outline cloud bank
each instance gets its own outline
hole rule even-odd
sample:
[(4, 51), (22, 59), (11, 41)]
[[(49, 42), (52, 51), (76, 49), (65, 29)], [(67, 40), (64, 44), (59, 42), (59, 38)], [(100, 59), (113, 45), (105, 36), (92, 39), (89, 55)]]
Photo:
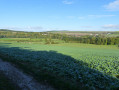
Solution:
[(112, 2), (107, 5), (104, 5), (105, 8), (110, 11), (119, 11), (119, 0), (116, 0)]
[(119, 29), (119, 25), (109, 24), (105, 25), (103, 25), (102, 28), (107, 29)]
[(64, 4), (68, 4), (69, 5), (75, 3), (73, 1), (65, 0), (61, 2)]
[(86, 16), (79, 16), (78, 19), (87, 19), (100, 18), (104, 18), (113, 17), (117, 15), (88, 15)]

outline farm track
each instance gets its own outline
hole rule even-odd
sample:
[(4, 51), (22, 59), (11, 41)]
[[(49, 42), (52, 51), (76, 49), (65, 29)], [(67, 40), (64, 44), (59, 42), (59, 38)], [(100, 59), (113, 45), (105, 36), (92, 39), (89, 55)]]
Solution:
[(0, 60), (0, 71), (4, 71), (2, 72), (14, 83), (19, 87), (20, 87), (21, 90), (56, 90), (48, 85), (44, 85), (39, 83), (31, 76), (24, 73), (20, 70), (18, 69), (12, 64), (8, 62), (6, 62), (1, 59)]

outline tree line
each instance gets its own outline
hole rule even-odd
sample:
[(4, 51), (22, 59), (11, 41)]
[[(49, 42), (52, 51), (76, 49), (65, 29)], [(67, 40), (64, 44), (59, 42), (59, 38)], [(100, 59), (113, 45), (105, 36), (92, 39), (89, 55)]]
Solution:
[(89, 36), (91, 35), (87, 36), (82, 36), (78, 37), (74, 36), (70, 36), (65, 34), (54, 33), (46, 32), (24, 32), (12, 31), (6, 30), (8, 31), (2, 30), (0, 30), (0, 38), (44, 38), (47, 44), (48, 43), (54, 43), (52, 39), (57, 39), (65, 41), (67, 43), (84, 43), (89, 44), (104, 45), (119, 45), (119, 37), (107, 37), (103, 35), (102, 37), (101, 35), (95, 36)]
[(81, 37), (74, 37), (64, 38), (65, 41), (70, 42), (84, 43), (89, 44), (103, 45), (118, 45), (119, 43), (119, 37), (112, 37), (98, 36), (83, 36)]

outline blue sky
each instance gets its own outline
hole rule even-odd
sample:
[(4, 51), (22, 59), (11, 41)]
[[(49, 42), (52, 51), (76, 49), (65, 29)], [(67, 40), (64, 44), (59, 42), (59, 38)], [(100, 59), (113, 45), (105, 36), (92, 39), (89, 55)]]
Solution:
[(119, 0), (0, 0), (0, 28), (11, 29), (17, 30), (34, 31), (40, 31), (59, 30), (63, 30), (82, 31), (119, 31)]

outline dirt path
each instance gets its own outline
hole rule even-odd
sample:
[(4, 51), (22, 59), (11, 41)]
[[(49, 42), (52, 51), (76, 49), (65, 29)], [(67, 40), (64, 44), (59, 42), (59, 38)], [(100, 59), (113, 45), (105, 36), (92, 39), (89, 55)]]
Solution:
[(1, 59), (0, 60), (0, 70), (4, 72), (3, 73), (14, 83), (16, 83), (17, 87), (18, 86), (23, 90), (55, 90), (53, 88), (47, 85), (44, 85), (39, 83), (33, 79), (34, 78), (30, 76), (26, 74), (25, 74), (20, 70), (15, 67), (15, 66), (8, 62), (6, 62)]

